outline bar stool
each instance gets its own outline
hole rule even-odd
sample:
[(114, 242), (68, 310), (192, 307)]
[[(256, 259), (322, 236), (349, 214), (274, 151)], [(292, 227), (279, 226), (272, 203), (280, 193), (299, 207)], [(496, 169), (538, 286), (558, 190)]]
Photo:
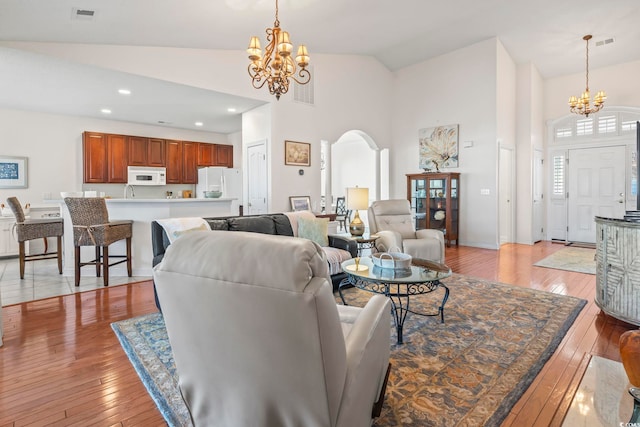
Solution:
[[(62, 248), (63, 220), (59, 218), (33, 219), (26, 219), (25, 215), (20, 203), (16, 197), (8, 197), (7, 202), (16, 219), (15, 229), (19, 247), (20, 278), (24, 280), (25, 265), (27, 261), (32, 261), (57, 258), (59, 273), (62, 274)], [(26, 255), (25, 242), (31, 240), (44, 238), (44, 253)], [(49, 253), (47, 237), (57, 237), (57, 251)]]
[[(87, 265), (96, 265), (96, 277), (100, 277), (102, 268), (103, 282), (104, 286), (108, 286), (109, 278), (108, 268), (126, 261), (128, 277), (132, 277), (131, 254), (132, 220), (109, 221), (107, 207), (104, 198), (63, 198), (68, 208), (73, 226), (73, 233), (75, 254), (74, 258), (75, 270), (75, 286), (79, 286), (80, 280), (80, 267)], [(109, 255), (109, 245), (122, 239), (126, 239), (126, 255)], [(88, 262), (81, 262), (81, 246), (95, 246), (95, 259)], [(109, 257), (114, 258), (125, 258), (119, 261), (109, 264)]]

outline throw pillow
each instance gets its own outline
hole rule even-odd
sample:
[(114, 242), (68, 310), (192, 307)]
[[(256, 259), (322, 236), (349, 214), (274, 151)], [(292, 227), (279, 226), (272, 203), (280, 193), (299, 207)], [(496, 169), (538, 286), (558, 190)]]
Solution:
[(302, 217), (298, 219), (298, 237), (308, 239), (316, 243), (322, 247), (325, 247), (329, 245), (327, 233), (329, 218), (317, 218), (311, 219)]

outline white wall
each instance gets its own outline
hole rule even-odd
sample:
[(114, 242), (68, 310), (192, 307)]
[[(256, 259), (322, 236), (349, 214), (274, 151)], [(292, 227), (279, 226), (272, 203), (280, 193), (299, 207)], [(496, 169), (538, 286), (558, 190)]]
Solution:
[[(418, 165), (418, 129), (440, 125), (459, 124), (460, 151), (459, 156), (459, 168), (451, 171), (461, 171), (460, 210), (460, 244), (482, 247), (496, 248), (497, 237), (496, 152), (497, 124), (496, 97), (497, 88), (497, 39), (493, 38), (395, 72), (393, 91), (392, 128), (394, 145), (390, 155), (390, 198), (406, 198), (406, 174), (420, 172)], [(462, 148), (462, 141), (473, 141), (473, 148)], [(490, 196), (480, 196), (480, 189), (490, 189)]]
[(533, 244), (532, 220), (533, 176), (533, 154), (535, 149), (542, 150), (544, 138), (543, 111), (543, 81), (536, 67), (531, 62), (517, 67), (517, 110), (516, 167), (517, 172), (516, 203), (516, 243)]
[[(44, 194), (58, 199), (60, 191), (71, 191), (83, 189), (82, 152), (82, 132), (90, 131), (215, 143), (227, 143), (226, 135), (206, 132), (202, 132), (108, 120), (6, 109), (0, 109), (0, 154), (4, 155), (28, 157), (28, 189), (0, 189), (0, 202), (13, 195), (17, 196), (22, 203), (42, 204)], [(165, 190), (176, 191), (183, 189), (193, 189), (193, 185), (176, 185), (163, 188), (150, 187), (146, 189), (137, 189), (137, 195), (157, 191), (159, 196), (163, 196)], [(122, 197), (123, 184), (89, 185), (99, 191), (106, 191), (108, 195)]]

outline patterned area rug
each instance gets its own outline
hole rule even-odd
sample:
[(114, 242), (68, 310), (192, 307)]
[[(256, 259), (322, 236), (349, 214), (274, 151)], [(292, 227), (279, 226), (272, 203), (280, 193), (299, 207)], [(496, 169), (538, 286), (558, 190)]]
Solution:
[[(404, 345), (396, 345), (395, 330), (391, 324), (391, 358), (392, 368), (382, 415), (374, 422), (375, 426), (491, 426), (500, 424), (554, 351), (587, 301), (581, 299), (455, 275), (444, 281), (452, 292), (445, 307), (445, 324), (439, 323), (438, 317), (425, 317), (409, 314), (404, 326)], [(112, 326), (136, 370), (170, 426), (191, 426), (188, 413), (177, 386), (176, 372), (162, 317), (156, 313), (114, 323)], [(411, 309), (423, 312), (434, 312), (440, 304), (443, 289), (428, 295), (418, 296), (411, 300)], [(344, 292), (348, 304), (363, 306), (372, 294), (356, 289), (349, 289)]]
[(596, 275), (595, 249), (575, 247), (566, 247), (557, 251), (534, 264), (535, 266), (572, 271)]

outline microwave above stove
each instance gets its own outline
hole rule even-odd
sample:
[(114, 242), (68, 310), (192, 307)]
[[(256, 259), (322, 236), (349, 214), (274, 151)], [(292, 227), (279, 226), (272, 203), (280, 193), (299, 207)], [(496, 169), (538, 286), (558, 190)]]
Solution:
[(155, 186), (166, 185), (166, 167), (150, 167), (128, 166), (128, 185), (136, 185)]

